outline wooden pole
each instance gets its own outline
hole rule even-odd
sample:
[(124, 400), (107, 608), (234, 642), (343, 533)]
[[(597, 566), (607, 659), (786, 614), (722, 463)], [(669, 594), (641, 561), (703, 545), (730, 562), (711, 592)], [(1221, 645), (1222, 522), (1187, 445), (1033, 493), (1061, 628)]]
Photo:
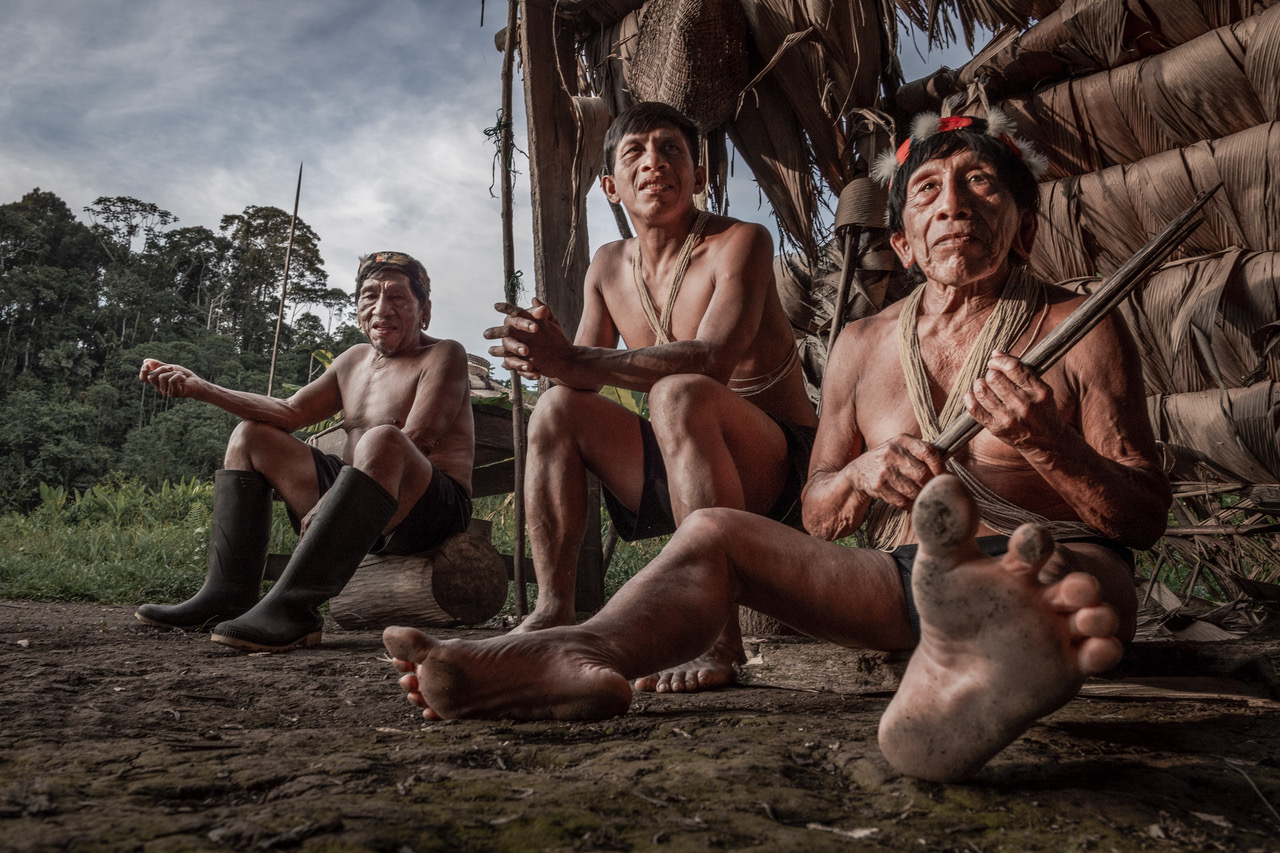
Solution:
[[(513, 149), (512, 94), (513, 61), (516, 47), (518, 0), (508, 0), (508, 12), (502, 72), (502, 111), (499, 147), (503, 230), (504, 298), (508, 303), (517, 304), (513, 232), (511, 158)], [(525, 436), (521, 377), (514, 369), (510, 374), (511, 385), (512, 431), (514, 458), (514, 516), (513, 576), (517, 617), (523, 619), (528, 608), (524, 566), (525, 536), (524, 478), (525, 460)]]
[(287, 291), (287, 287), (291, 258), (291, 252), (294, 239), (299, 204), (303, 164), (300, 163), (295, 197), (295, 201), (287, 246), (279, 306), (270, 366), (267, 390), (266, 394), (270, 398), (273, 388), (274, 372), (276, 365), (278, 346)]

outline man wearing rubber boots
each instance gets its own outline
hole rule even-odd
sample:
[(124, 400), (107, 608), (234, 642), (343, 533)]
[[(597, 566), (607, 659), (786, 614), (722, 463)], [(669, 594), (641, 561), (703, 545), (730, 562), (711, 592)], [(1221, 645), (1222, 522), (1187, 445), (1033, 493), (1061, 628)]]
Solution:
[[(464, 349), (457, 342), (429, 337), (430, 281), (423, 265), (405, 253), (381, 252), (361, 257), (356, 279), (357, 322), (369, 341), (340, 354), (322, 376), (285, 400), (222, 388), (177, 365), (145, 359), (139, 377), (165, 395), (206, 401), (243, 419), (230, 438), (222, 471), (216, 472), (207, 578), (196, 596), (178, 605), (145, 604), (135, 616), (148, 624), (190, 630), (213, 626), (213, 641), (249, 650), (277, 651), (320, 644), (323, 622), (317, 607), (341, 591), (367, 552), (407, 554), (428, 550), (468, 526), (475, 434)], [(301, 539), (279, 581), (259, 600), (270, 528), (272, 489), (281, 496)], [(341, 412), (348, 441), (342, 458), (321, 453), (291, 435), (295, 431)]]

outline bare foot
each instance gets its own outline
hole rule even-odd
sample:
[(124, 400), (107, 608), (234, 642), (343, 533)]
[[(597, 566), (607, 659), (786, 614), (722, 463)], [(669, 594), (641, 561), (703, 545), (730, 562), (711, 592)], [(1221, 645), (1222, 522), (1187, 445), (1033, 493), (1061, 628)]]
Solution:
[(921, 622), (921, 637), (896, 694), (880, 722), (879, 743), (890, 764), (904, 774), (936, 781), (958, 781), (973, 774), (1040, 717), (1062, 706), (1075, 695), (1085, 678), (1113, 667), (1123, 655), (1115, 610), (1100, 600), (1097, 579), (1076, 571), (1051, 584), (1042, 584), (1037, 575), (1053, 553), (1053, 542), (1041, 528), (1025, 524), (1011, 536), (1008, 553), (999, 559), (983, 556), (973, 541), (979, 518), (971, 497), (957, 478), (947, 474), (930, 481), (915, 503), (911, 522), (921, 542), (913, 573), (913, 591)]
[(575, 624), (575, 613), (571, 610), (566, 613), (553, 612), (548, 609), (540, 609), (536, 606), (534, 611), (526, 616), (519, 625), (511, 629), (510, 634), (519, 634), (542, 630), (549, 628)]
[(412, 628), (390, 627), (385, 630), (382, 638), (397, 670), (405, 674), (399, 681), (411, 703), (422, 708), (426, 719), (484, 718), (489, 719), (602, 719), (625, 714), (633, 697), (628, 681), (585, 644), (577, 642), (572, 635), (553, 629), (480, 641), (434, 640)]
[(736, 666), (745, 663), (746, 659), (735, 615), (728, 624), (724, 633), (712, 648), (700, 657), (681, 665), (638, 679), (634, 683), (634, 688), (639, 691), (663, 693), (668, 692), (680, 693), (723, 688), (736, 681)]

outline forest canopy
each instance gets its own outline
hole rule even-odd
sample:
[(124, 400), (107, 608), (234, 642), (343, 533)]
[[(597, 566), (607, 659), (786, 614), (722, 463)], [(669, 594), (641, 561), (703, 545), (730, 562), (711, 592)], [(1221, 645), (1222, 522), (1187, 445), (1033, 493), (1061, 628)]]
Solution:
[[(180, 363), (226, 387), (266, 393), (290, 223), (289, 213), (274, 207), (251, 206), (223, 217), (216, 228), (180, 225), (176, 216), (154, 204), (129, 197), (98, 198), (79, 219), (59, 196), (36, 188), (0, 210), (0, 512), (28, 508), (39, 502), (39, 483), (82, 490), (111, 478), (134, 478), (150, 486), (213, 474), (236, 419), (212, 406), (161, 397), (136, 379), (142, 359), (149, 357)], [(285, 396), (314, 377), (333, 356), (363, 339), (353, 324), (352, 294), (329, 284), (319, 253), (319, 236), (299, 219), (290, 261), (289, 282), (273, 387), (275, 396)]]

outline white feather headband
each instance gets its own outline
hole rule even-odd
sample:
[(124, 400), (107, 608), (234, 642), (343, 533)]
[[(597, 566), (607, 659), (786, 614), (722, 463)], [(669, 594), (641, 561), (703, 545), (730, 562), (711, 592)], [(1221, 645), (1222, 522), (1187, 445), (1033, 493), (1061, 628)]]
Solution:
[(921, 142), (939, 133), (964, 129), (994, 137), (1003, 142), (1024, 161), (1034, 177), (1038, 179), (1047, 169), (1048, 163), (1030, 144), (1014, 135), (1016, 129), (1012, 121), (1000, 110), (991, 108), (986, 119), (966, 116), (951, 116), (944, 118), (934, 112), (919, 113), (912, 122), (911, 135), (894, 151), (886, 151), (876, 158), (871, 169), (871, 177), (883, 186), (890, 187), (898, 170), (909, 156), (913, 143)]

